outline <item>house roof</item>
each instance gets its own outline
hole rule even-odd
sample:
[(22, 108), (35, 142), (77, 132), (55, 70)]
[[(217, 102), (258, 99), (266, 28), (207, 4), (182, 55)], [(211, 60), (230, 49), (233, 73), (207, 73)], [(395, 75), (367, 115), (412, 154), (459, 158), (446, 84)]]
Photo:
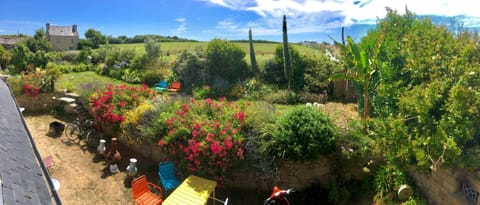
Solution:
[(73, 26), (55, 26), (51, 25), (48, 31), (46, 32), (48, 32), (50, 36), (78, 36), (78, 31), (73, 32)]
[(54, 190), (49, 173), (43, 164), (23, 117), (17, 105), (14, 97), (10, 89), (4, 81), (0, 79), (0, 183), (0, 199), (4, 198), (0, 203), (1, 204), (62, 204), (56, 191)]
[(19, 41), (24, 39), (21, 37), (6, 37), (0, 36), (0, 45), (13, 45), (13, 46), (17, 44), (18, 40)]

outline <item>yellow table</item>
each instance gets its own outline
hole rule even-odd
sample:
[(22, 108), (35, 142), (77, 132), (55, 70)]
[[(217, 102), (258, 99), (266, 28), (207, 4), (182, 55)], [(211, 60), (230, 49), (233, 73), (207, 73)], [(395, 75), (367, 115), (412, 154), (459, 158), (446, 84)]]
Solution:
[(216, 181), (209, 180), (207, 179), (192, 175), (191, 175), (186, 179), (167, 197), (163, 203), (165, 205), (202, 205), (206, 204), (213, 191), (213, 196), (215, 199), (215, 193)]

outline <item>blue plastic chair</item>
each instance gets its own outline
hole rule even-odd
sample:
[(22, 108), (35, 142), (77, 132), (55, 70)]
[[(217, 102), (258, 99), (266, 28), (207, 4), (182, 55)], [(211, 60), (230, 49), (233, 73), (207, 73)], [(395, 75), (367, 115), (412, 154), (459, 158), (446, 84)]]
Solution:
[(158, 176), (159, 176), (161, 184), (166, 191), (169, 191), (175, 189), (180, 183), (177, 179), (175, 174), (175, 170), (173, 162), (169, 161), (165, 162), (163, 162), (159, 164)]
[(160, 92), (166, 91), (168, 87), (168, 83), (165, 81), (160, 81), (156, 86), (154, 89), (157, 91), (162, 91)]

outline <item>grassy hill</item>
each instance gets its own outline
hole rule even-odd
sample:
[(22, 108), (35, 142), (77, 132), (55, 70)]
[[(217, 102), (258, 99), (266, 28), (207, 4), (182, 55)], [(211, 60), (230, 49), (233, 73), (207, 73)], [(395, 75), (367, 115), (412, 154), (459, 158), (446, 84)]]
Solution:
[[(184, 50), (191, 50), (201, 46), (205, 50), (208, 42), (160, 42), (161, 47), (162, 55), (166, 55), (171, 57), (173, 59), (177, 56)], [(254, 43), (254, 47), (257, 61), (262, 68), (266, 61), (274, 57), (275, 50), (281, 43)], [(293, 46), (300, 52), (308, 56), (323, 55), (326, 53), (323, 51), (299, 45), (294, 44)], [(143, 53), (145, 52), (143, 43), (136, 44), (115, 44), (110, 46), (126, 49), (132, 49), (139, 53)], [(246, 53), (246, 58), (247, 63), (250, 63), (250, 58), (249, 43), (233, 42), (237, 45), (243, 49)]]

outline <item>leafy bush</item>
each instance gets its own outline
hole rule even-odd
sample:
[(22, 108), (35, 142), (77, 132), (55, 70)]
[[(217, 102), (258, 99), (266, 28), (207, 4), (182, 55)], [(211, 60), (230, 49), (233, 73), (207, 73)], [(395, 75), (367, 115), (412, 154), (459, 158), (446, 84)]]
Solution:
[[(379, 167), (375, 174), (375, 178), (374, 181), (376, 188), (378, 198), (389, 197), (389, 199), (393, 199), (393, 197), (400, 186), (407, 183), (407, 179), (404, 173), (400, 170), (394, 167), (384, 166), (380, 166), (382, 167)], [(392, 197), (390, 193), (394, 193)]]
[(135, 108), (126, 112), (125, 116), (125, 120), (120, 124), (120, 128), (122, 129), (122, 136), (123, 141), (132, 143), (134, 141), (139, 140), (139, 136), (138, 133), (141, 133), (142, 128), (143, 129), (147, 119), (144, 117), (146, 113), (148, 113), (152, 111), (154, 107), (153, 106), (150, 102), (146, 101), (144, 101), (139, 105)]
[(264, 100), (270, 103), (279, 104), (294, 104), (298, 102), (298, 100), (297, 96), (294, 92), (290, 92), (287, 90), (278, 90), (275, 92), (270, 93), (264, 97)]
[(199, 99), (204, 99), (209, 98), (213, 96), (213, 91), (211, 87), (206, 85), (205, 86), (197, 87), (193, 89), (192, 94), (194, 98)]
[(239, 80), (244, 80), (248, 74), (247, 69), (247, 65), (244, 58), (246, 53), (237, 45), (230, 42), (226, 40), (217, 39), (213, 39), (208, 43), (207, 48), (205, 52), (207, 62), (206, 62), (210, 77), (208, 82), (213, 85), (216, 78), (220, 78), (233, 84)]
[[(262, 78), (263, 81), (269, 84), (285, 89), (288, 87), (288, 81), (285, 77), (284, 69), (283, 45), (278, 45), (275, 51), (275, 55), (274, 59), (266, 62), (263, 73)], [(292, 67), (294, 75), (293, 77), (292, 88), (293, 90), (298, 91), (302, 90), (304, 86), (304, 76), (305, 70), (307, 66), (307, 60), (306, 56), (300, 54), (293, 46), (289, 45), (289, 49), (291, 56)]]
[(125, 113), (133, 109), (139, 105), (143, 100), (148, 99), (155, 97), (155, 93), (151, 90), (145, 85), (138, 87), (128, 86), (124, 84), (122, 85), (116, 85), (114, 86), (110, 84), (106, 89), (102, 91), (98, 91), (90, 96), (90, 107), (92, 115), (99, 125), (112, 127), (114, 130), (118, 130), (120, 123), (125, 120)]
[(297, 94), (299, 103), (312, 103), (314, 102), (323, 103), (327, 101), (328, 97), (327, 93), (321, 93), (321, 94), (304, 91)]
[(9, 77), (7, 82), (14, 95), (17, 96), (23, 93), (24, 89), (24, 83), (20, 76), (11, 76), (13, 77)]
[(153, 86), (166, 77), (166, 73), (163, 73), (162, 70), (153, 69), (149, 69), (149, 70), (142, 71), (143, 75), (143, 81), (142, 83), (146, 84), (149, 86)]
[(334, 126), (329, 118), (322, 113), (310, 107), (303, 106), (299, 106), (294, 108), (289, 112), (276, 121), (276, 129), (273, 134), (272, 154), (291, 160), (305, 160), (314, 159), (323, 154), (328, 154), (334, 151), (335, 147), (335, 135)]
[(245, 157), (248, 161), (255, 169), (257, 178), (269, 180), (273, 180), (277, 174), (277, 158), (269, 153), (269, 148), (272, 143), (271, 134), (276, 128), (274, 123), (277, 115), (278, 115), (274, 105), (261, 101), (255, 101), (245, 108), (245, 115), (250, 117), (245, 119), (245, 129), (247, 130), (244, 148), (245, 148)]
[(203, 176), (215, 177), (220, 184), (224, 184), (224, 177), (230, 175), (231, 169), (236, 161), (243, 158), (243, 149), (242, 145), (245, 116), (243, 111), (244, 105), (231, 102), (227, 102), (223, 97), (217, 101), (209, 99), (199, 101), (191, 100), (190, 102), (181, 104), (179, 109), (169, 115), (166, 121), (162, 122), (166, 128), (166, 135), (158, 142), (161, 146), (165, 147), (168, 153), (175, 161), (180, 168), (188, 170), (189, 172)]
[(272, 93), (274, 89), (275, 90), (272, 86), (266, 85), (255, 79), (248, 80), (245, 86), (244, 97), (253, 100), (257, 100), (262, 99), (270, 93)]
[(129, 69), (128, 68), (124, 70), (124, 72), (123, 76), (120, 78), (124, 81), (128, 83), (142, 83), (143, 79), (143, 74), (137, 70)]
[[(183, 51), (175, 62), (174, 60), (173, 71), (183, 83), (182, 89), (189, 91), (190, 90), (196, 87), (199, 87), (204, 85), (207, 83), (206, 80), (207, 75), (206, 62), (205, 58), (202, 58), (201, 54), (194, 51)], [(204, 51), (199, 51), (202, 52)]]
[(20, 77), (9, 78), (8, 83), (11, 88), (16, 95), (21, 94), (25, 94), (31, 96), (35, 96), (41, 92), (50, 92), (52, 91), (51, 87), (51, 83), (58, 77), (58, 72), (57, 74), (54, 67), (53, 70), (46, 70), (48, 71), (38, 69), (34, 71), (27, 73), (22, 72)]

